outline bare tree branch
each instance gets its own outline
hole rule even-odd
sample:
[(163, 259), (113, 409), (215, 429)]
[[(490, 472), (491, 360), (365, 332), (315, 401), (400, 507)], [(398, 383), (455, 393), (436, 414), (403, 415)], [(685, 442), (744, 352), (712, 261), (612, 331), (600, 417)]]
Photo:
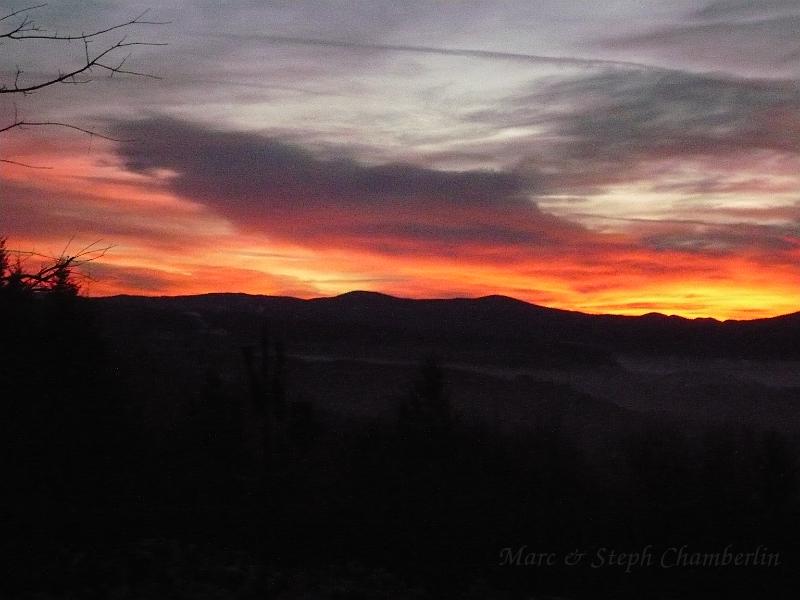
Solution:
[(8, 159), (4, 159), (0, 158), (0, 163), (4, 163), (33, 169), (50, 169), (53, 167), (41, 166), (33, 165), (21, 162)]
[(0, 134), (7, 131), (17, 128), (34, 127), (59, 127), (74, 130), (91, 136), (110, 141), (119, 142), (129, 142), (134, 140), (116, 138), (98, 133), (95, 131), (66, 123), (54, 121), (34, 121), (18, 120), (11, 124), (0, 128)]
[[(131, 19), (86, 33), (74, 34), (61, 34), (41, 28), (29, 14), (33, 11), (42, 8), (47, 4), (37, 4), (0, 16), (0, 23), (8, 28), (4, 31), (0, 30), (0, 42), (4, 39), (23, 44), (26, 40), (41, 40), (68, 44), (75, 41), (83, 42), (83, 58), (81, 63), (36, 82), (26, 83), (23, 69), (17, 65), (11, 83), (0, 83), (0, 94), (14, 94), (25, 96), (57, 84), (79, 85), (93, 82), (93, 75), (100, 71), (107, 72), (109, 77), (120, 75), (159, 79), (159, 76), (134, 69), (126, 68), (131, 52), (120, 58), (121, 51), (134, 47), (155, 46), (165, 46), (162, 42), (130, 41), (125, 34), (115, 43), (110, 43), (98, 52), (91, 52), (91, 44), (107, 39), (106, 34), (138, 26), (168, 25), (169, 21), (159, 21), (146, 19), (149, 9)], [(58, 127), (72, 130), (102, 139), (117, 142), (131, 141), (118, 139), (74, 124), (58, 121), (36, 121), (19, 118), (15, 104), (13, 121), (8, 125), (0, 126), (0, 134), (13, 130), (28, 127)], [(9, 158), (0, 158), (1, 163), (33, 168), (40, 168)]]
[(20, 9), (4, 16), (0, 17), (0, 22), (10, 19), (20, 14), (40, 8), (48, 5), (45, 3), (37, 5), (28, 7)]
[(100, 62), (103, 58), (120, 48), (135, 46), (149, 46), (166, 45), (161, 43), (137, 42), (127, 42), (123, 39), (99, 53), (95, 57), (88, 60), (83, 65), (65, 73), (61, 73), (57, 76), (41, 82), (24, 86), (19, 86), (19, 77), (22, 71), (18, 69), (13, 86), (9, 87), (4, 85), (0, 86), (0, 94), (28, 94), (49, 86), (64, 82), (71, 82), (77, 76), (87, 72), (91, 72), (94, 67), (102, 68), (113, 73), (121, 73), (159, 79), (159, 76), (132, 71), (124, 71), (120, 68)]
[[(29, 34), (27, 31), (41, 31), (32, 21), (27, 20), (27, 24), (34, 28), (20, 31), (19, 26), (13, 30), (4, 34), (0, 34), (0, 38), (5, 38), (17, 40), (36, 39), (71, 41), (81, 40), (86, 41), (106, 33), (117, 30), (136, 25), (165, 25), (171, 23), (168, 21), (150, 21), (142, 19), (150, 10), (149, 8), (136, 17), (126, 22), (117, 24), (109, 27), (86, 34), (86, 33), (70, 35), (64, 35), (40, 33)], [(45, 6), (47, 4), (43, 4), (38, 6), (18, 11), (0, 20), (1, 21), (11, 16)]]

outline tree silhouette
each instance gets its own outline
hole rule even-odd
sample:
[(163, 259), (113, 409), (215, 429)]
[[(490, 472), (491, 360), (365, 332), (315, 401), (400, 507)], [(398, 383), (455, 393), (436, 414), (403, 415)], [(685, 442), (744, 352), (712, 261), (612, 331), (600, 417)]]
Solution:
[[(95, 243), (89, 245), (72, 255), (68, 254), (66, 248), (59, 257), (53, 257), (33, 252), (9, 251), (6, 238), (0, 238), (0, 293), (6, 299), (24, 296), (55, 294), (61, 296), (76, 296), (80, 289), (80, 280), (87, 277), (80, 269), (83, 265), (103, 257), (110, 247), (100, 247)], [(28, 266), (35, 258), (46, 261), (37, 267)]]
[(444, 381), (444, 373), (438, 357), (430, 356), (419, 365), (416, 379), (410, 392), (399, 407), (399, 418), (401, 426), (412, 434), (421, 435), (426, 438), (438, 438), (445, 434), (449, 429), (452, 423), (452, 417), (450, 404), (445, 392)]
[(4, 482), (12, 492), (8, 496), (11, 512), (22, 527), (32, 527), (31, 531), (20, 530), (21, 535), (56, 535), (56, 531), (77, 532), (100, 505), (109, 506), (121, 472), (123, 411), (119, 402), (112, 369), (90, 307), (78, 295), (79, 285), (74, 269), (104, 251), (83, 250), (75, 255), (62, 255), (39, 267), (27, 267), (38, 256), (31, 253), (15, 256), (6, 249), (5, 240), (0, 240), (0, 399), (0, 435), (12, 460), (3, 465)]
[[(116, 499), (121, 495), (127, 457), (123, 396), (90, 307), (79, 298), (82, 264), (101, 258), (107, 249), (94, 243), (74, 253), (67, 253), (68, 245), (58, 257), (8, 249), (5, 237), (0, 236), (0, 435), (7, 451), (1, 461), (10, 515), (17, 524), (10, 539), (51, 540), (62, 533), (68, 538), (100, 531), (114, 521), (100, 516), (115, 514)], [(30, 75), (20, 67), (4, 69), (0, 81), (0, 95), (12, 99), (13, 115), (0, 124), (0, 135), (32, 127), (63, 128), (111, 140), (87, 127), (59, 120), (29, 118), (21, 114), (15, 100), (60, 85), (81, 85), (99, 74), (155, 77), (125, 67), (132, 48), (163, 44), (129, 40), (125, 32), (134, 27), (161, 24), (144, 18), (146, 14), (103, 28), (77, 34), (52, 32), (38, 24), (31, 15), (45, 4), (23, 8), (0, 16), (0, 44), (21, 49), (21, 53), (35, 62), (33, 51), (50, 50), (50, 57), (63, 65), (49, 75), (43, 65), (37, 64)], [(68, 45), (81, 44), (83, 56), (70, 64)], [(26, 164), (1, 155), (1, 163), (33, 168), (47, 168)]]

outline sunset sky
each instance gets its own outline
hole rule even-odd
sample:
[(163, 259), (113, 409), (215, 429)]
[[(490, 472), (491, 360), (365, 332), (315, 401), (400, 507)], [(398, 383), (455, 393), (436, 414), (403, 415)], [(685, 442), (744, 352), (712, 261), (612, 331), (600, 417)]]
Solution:
[[(39, 25), (51, 31), (81, 33), (127, 20), (150, 7), (148, 18), (171, 23), (128, 28), (129, 40), (170, 44), (135, 47), (125, 66), (162, 79), (96, 74), (91, 84), (53, 86), (27, 96), (0, 94), (0, 127), (18, 118), (68, 122), (123, 141), (110, 141), (59, 128), (16, 129), (0, 135), (0, 158), (44, 168), (0, 164), (0, 230), (11, 248), (56, 255), (95, 243), (113, 248), (88, 267), (87, 293), (168, 295), (224, 291), (316, 297), (363, 289), (410, 297), (473, 297), (500, 293), (547, 306), (592, 312), (754, 318), (800, 310), (800, 2), (794, 0), (415, 1), (214, 1), (111, 2), (55, 1), (30, 13)], [(11, 85), (18, 64), (22, 83), (32, 83), (82, 63), (83, 45), (5, 41), (0, 50), (4, 84)], [(117, 42), (123, 33), (111, 32), (91, 48)], [(32, 2), (2, 2), (4, 15)]]

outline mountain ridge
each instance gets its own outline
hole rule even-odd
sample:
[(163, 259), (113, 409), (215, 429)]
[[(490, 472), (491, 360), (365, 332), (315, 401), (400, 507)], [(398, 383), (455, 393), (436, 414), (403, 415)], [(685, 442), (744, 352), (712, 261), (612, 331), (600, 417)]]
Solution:
[(120, 318), (109, 313), (127, 313), (130, 319), (146, 318), (167, 324), (181, 322), (180, 327), (191, 327), (187, 319), (192, 312), (219, 328), (245, 331), (268, 324), (279, 335), (289, 338), (295, 343), (343, 344), (362, 348), (425, 348), (431, 351), (466, 353), (487, 353), (489, 348), (517, 357), (536, 357), (546, 362), (581, 361), (608, 362), (618, 355), (672, 355), (735, 358), (800, 359), (800, 313), (748, 321), (699, 319), (653, 314), (639, 316), (599, 315), (549, 308), (498, 295), (477, 298), (423, 299), (400, 298), (375, 292), (354, 291), (342, 295), (304, 300), (293, 297), (223, 293), (182, 296), (119, 296), (89, 299), (98, 306), (116, 309), (106, 313), (110, 319)]
[(126, 299), (179, 299), (202, 298), (241, 298), (287, 300), (302, 302), (310, 302), (344, 300), (350, 299), (360, 301), (398, 301), (412, 303), (472, 302), (511, 306), (516, 305), (561, 314), (580, 315), (590, 317), (629, 319), (675, 319), (687, 322), (740, 323), (748, 323), (781, 320), (800, 320), (800, 310), (769, 317), (758, 317), (751, 319), (721, 319), (706, 316), (696, 317), (688, 317), (656, 311), (651, 311), (637, 315), (625, 315), (613, 313), (594, 313), (548, 306), (534, 303), (502, 294), (492, 294), (474, 297), (455, 296), (451, 297), (413, 298), (366, 290), (352, 290), (337, 295), (306, 298), (288, 295), (254, 294), (243, 292), (209, 292), (197, 294), (156, 295), (117, 294), (106, 296), (90, 296), (91, 300)]

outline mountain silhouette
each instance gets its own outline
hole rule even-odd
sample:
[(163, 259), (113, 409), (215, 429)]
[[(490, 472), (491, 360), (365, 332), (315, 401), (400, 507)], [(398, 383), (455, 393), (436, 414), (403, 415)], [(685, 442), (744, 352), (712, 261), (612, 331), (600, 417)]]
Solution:
[(544, 307), (505, 296), (493, 295), (472, 299), (406, 299), (368, 291), (353, 291), (338, 296), (305, 300), (288, 297), (224, 293), (169, 297), (116, 296), (92, 299), (114, 321), (114, 315), (128, 314), (147, 319), (158, 318), (175, 323), (186, 320), (186, 312), (196, 312), (225, 329), (236, 328), (249, 318), (269, 321), (282, 334), (303, 342), (371, 343), (403, 347), (413, 343), (423, 347), (456, 348), (463, 352), (473, 349), (503, 347), (505, 353), (522, 353), (552, 361), (591, 362), (611, 360), (612, 356), (620, 354), (733, 358), (800, 358), (800, 313), (748, 321), (721, 321), (707, 318), (691, 319), (654, 313), (639, 316), (597, 315)]

